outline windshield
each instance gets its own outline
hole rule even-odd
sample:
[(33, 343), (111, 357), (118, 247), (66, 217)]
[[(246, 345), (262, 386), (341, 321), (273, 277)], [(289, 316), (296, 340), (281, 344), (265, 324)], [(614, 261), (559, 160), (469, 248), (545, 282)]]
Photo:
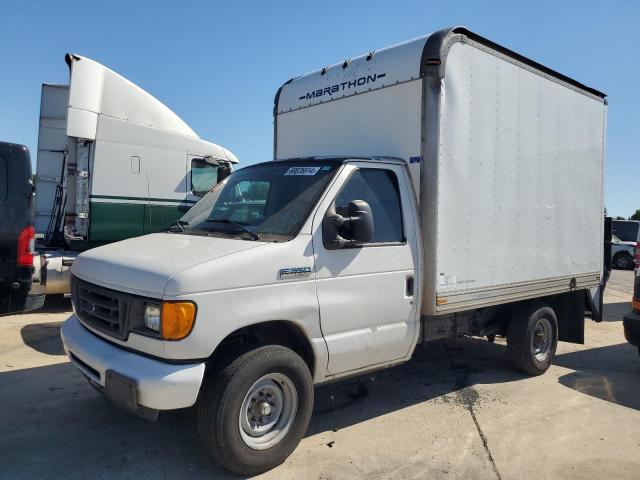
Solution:
[(340, 165), (338, 160), (312, 160), (263, 163), (236, 171), (206, 195), (183, 216), (179, 222), (186, 234), (193, 230), (236, 236), (249, 239), (271, 241), (286, 241), (296, 236), (306, 218)]

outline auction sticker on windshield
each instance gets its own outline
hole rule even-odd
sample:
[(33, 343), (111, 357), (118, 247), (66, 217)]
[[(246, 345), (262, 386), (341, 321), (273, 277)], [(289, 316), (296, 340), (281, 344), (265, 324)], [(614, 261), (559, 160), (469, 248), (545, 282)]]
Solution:
[(316, 174), (320, 169), (320, 167), (291, 167), (285, 172), (284, 176), (311, 176)]

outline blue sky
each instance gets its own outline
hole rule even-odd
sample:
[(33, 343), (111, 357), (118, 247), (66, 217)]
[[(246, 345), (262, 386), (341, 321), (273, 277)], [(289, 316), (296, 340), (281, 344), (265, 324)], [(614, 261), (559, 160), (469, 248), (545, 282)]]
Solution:
[(576, 79), (609, 94), (605, 192), (608, 213), (627, 217), (640, 207), (638, 141), (640, 134), (638, 115), (640, 108), (640, 57), (637, 52), (637, 29), (640, 19), (640, 2), (553, 1), (537, 0), (528, 2), (434, 1), (303, 1), (155, 2), (0, 1), (0, 17), (3, 21), (0, 55), (4, 62), (0, 83), (0, 139), (28, 145), (35, 157), (37, 138), (40, 86), (42, 82), (67, 83), (69, 73), (62, 57), (69, 51), (93, 58), (133, 81), (167, 104), (203, 138), (231, 149), (245, 165), (272, 158), (272, 104), (276, 89), (290, 77), (451, 25), (464, 25), (474, 31)]

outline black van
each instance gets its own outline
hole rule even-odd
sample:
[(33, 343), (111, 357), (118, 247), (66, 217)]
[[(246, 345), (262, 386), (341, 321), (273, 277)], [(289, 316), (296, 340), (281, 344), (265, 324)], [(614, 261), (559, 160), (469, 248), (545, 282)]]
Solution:
[(39, 308), (44, 300), (44, 296), (28, 296), (32, 282), (35, 239), (33, 200), (34, 191), (29, 151), (26, 146), (4, 142), (0, 142), (0, 315), (4, 315)]

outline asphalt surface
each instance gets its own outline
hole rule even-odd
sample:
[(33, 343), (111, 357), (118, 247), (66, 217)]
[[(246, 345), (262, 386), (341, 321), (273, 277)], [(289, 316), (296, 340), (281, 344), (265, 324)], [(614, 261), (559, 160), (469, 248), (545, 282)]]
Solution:
[[(545, 375), (533, 378), (520, 374), (509, 367), (504, 342), (462, 338), (434, 342), (418, 349), (412, 361), (364, 379), (363, 385), (351, 380), (317, 388), (315, 413), (305, 439), (285, 464), (261, 477), (277, 479), (405, 478), (560, 479), (640, 479), (640, 355), (623, 338), (621, 315), (630, 308), (633, 272), (614, 271), (605, 296), (605, 321), (598, 324), (587, 320), (586, 345), (560, 344), (555, 363)], [(162, 414), (154, 424), (115, 408), (92, 389), (65, 357), (57, 329), (69, 313), (69, 301), (50, 301), (44, 309), (35, 313), (0, 318), (0, 479), (198, 479), (239, 478), (219, 468), (200, 447), (196, 432), (194, 409)]]

